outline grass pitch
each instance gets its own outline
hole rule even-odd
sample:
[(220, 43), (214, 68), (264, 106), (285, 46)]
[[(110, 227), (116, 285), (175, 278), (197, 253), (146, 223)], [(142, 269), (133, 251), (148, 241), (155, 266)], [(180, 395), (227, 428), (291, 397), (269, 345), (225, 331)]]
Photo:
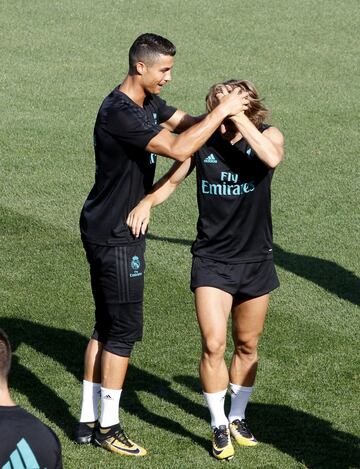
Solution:
[[(189, 285), (190, 246), (195, 234), (196, 212), (195, 181), (192, 175), (169, 201), (154, 211), (147, 247), (147, 270), (144, 341), (136, 347), (121, 404), (121, 417), (130, 435), (149, 449), (149, 456), (139, 461), (116, 457), (100, 449), (76, 447), (69, 439), (80, 410), (83, 352), (92, 327), (92, 303), (87, 266), (79, 238), (78, 225), (79, 211), (92, 185), (94, 166), (91, 134), (100, 101), (126, 74), (128, 48), (137, 35), (148, 30), (169, 37), (178, 47), (173, 79), (162, 95), (168, 102), (195, 115), (203, 112), (206, 90), (216, 81), (239, 76), (254, 81), (272, 112), (271, 122), (282, 130), (286, 139), (286, 160), (276, 171), (273, 186), (273, 209), (275, 252), (281, 288), (274, 293), (260, 350), (261, 358), (256, 388), (248, 412), (248, 420), (261, 445), (253, 449), (237, 449), (232, 465), (245, 468), (359, 468), (359, 314), (360, 294), (358, 194), (359, 190), (358, 127), (359, 105), (358, 32), (359, 28), (358, 2), (328, 0), (235, 2), (183, 1), (84, 1), (4, 0), (1, 7), (2, 52), (1, 91), (2, 126), (0, 130), (1, 172), (0, 232), (1, 326), (8, 332), (15, 352), (11, 382), (14, 399), (51, 426), (61, 438), (65, 468), (111, 468), (122, 467), (171, 468), (209, 468), (220, 464), (210, 457), (208, 417), (197, 376), (200, 342)], [(159, 162), (159, 175), (169, 167), (169, 160)]]

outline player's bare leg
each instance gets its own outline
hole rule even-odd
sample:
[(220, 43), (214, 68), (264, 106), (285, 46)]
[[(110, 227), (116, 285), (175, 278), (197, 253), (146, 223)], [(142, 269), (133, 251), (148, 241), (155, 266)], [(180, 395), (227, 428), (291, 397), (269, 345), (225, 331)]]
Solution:
[(196, 311), (202, 338), (202, 355), (199, 368), (201, 381), (204, 395), (211, 415), (212, 439), (212, 451), (215, 458), (220, 459), (231, 459), (234, 455), (234, 449), (231, 443), (228, 422), (224, 409), (224, 403), (229, 381), (228, 370), (224, 360), (224, 355), (226, 347), (226, 339), (227, 323), (230, 312), (233, 299), (231, 295), (219, 289), (210, 287), (200, 287), (195, 290)]
[(265, 320), (269, 302), (270, 295), (268, 294), (259, 297), (240, 302), (235, 301), (232, 310), (232, 329), (234, 345), (234, 352), (230, 368), (230, 379), (232, 383), (244, 386), (253, 386), (256, 375), (258, 358), (257, 351), (258, 342), (263, 330)]
[(229, 379), (228, 370), (224, 360), (224, 356), (226, 345), (226, 337), (227, 323), (233, 300), (231, 295), (216, 288), (208, 287), (198, 287), (195, 292), (196, 312), (202, 338), (202, 355), (200, 363), (200, 376), (203, 390), (210, 393), (217, 392), (227, 388)]
[(90, 339), (85, 354), (84, 375), (84, 379), (90, 382), (101, 383), (101, 358), (103, 347), (102, 343), (94, 339)]
[(245, 410), (252, 391), (256, 376), (258, 360), (257, 348), (259, 339), (263, 330), (267, 310), (269, 301), (269, 294), (263, 296), (239, 302), (234, 302), (232, 310), (232, 315), (234, 351), (230, 368), (230, 385), (232, 394), (231, 409), (229, 415), (230, 427), (232, 435), (240, 445), (253, 446), (257, 444), (256, 440), (249, 429), (245, 421)]
[(105, 350), (102, 352), (101, 365), (101, 378), (102, 386), (106, 388), (115, 389), (122, 389), (124, 383), (127, 370), (129, 362), (129, 357), (121, 356), (114, 354)]

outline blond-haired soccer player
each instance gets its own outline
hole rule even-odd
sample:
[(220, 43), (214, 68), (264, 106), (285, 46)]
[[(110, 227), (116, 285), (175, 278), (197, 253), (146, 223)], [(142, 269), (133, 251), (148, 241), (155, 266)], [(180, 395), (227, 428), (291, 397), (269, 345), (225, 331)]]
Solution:
[[(224, 121), (214, 135), (188, 160), (181, 164), (177, 162), (157, 184), (154, 189), (130, 214), (127, 221), (136, 236), (145, 232), (149, 221), (151, 207), (163, 202), (175, 189), (178, 184), (196, 167), (199, 216), (197, 227), (197, 237), (192, 246), (193, 262), (191, 276), (191, 288), (195, 295), (196, 312), (202, 338), (202, 354), (200, 364), (200, 375), (203, 391), (211, 416), (213, 455), (218, 459), (232, 459), (234, 452), (230, 434), (239, 445), (254, 446), (257, 442), (245, 420), (245, 410), (254, 385), (258, 362), (257, 347), (263, 328), (271, 291), (279, 286), (273, 259), (273, 251), (270, 188), (274, 170), (284, 157), (284, 140), (280, 130), (265, 123), (268, 112), (262, 102), (254, 85), (246, 80), (230, 80), (212, 87), (206, 99), (208, 112), (216, 108), (225, 96), (236, 88), (247, 92), (249, 100), (248, 109)], [(224, 360), (226, 341), (227, 322), (230, 312), (232, 319), (232, 330), (234, 349), (229, 370)], [(224, 400), (229, 385), (231, 393), (231, 408), (228, 417), (224, 411)]]

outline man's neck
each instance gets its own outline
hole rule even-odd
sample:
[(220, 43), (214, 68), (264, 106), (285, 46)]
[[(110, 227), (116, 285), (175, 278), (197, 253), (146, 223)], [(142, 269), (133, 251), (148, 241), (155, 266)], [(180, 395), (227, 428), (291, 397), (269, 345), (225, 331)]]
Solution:
[(143, 107), (144, 101), (146, 97), (145, 91), (138, 81), (136, 75), (127, 75), (122, 83), (118, 89), (125, 94), (133, 101), (141, 107)]
[(11, 398), (9, 393), (8, 386), (3, 384), (4, 383), (0, 383), (0, 406), (14, 406), (16, 405), (12, 399)]

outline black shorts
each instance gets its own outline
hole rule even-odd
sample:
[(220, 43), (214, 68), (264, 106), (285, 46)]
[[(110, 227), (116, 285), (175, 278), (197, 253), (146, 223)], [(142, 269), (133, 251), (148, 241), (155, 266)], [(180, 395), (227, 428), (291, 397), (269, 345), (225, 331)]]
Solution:
[(104, 246), (91, 244), (83, 241), (88, 261), (90, 265), (91, 284), (95, 305), (95, 327), (93, 337), (104, 344), (104, 349), (119, 355), (129, 355), (133, 344), (142, 339), (143, 325), (143, 301), (145, 260), (144, 262), (145, 243), (123, 246)]
[(191, 290), (194, 292), (196, 288), (206, 286), (217, 288), (230, 294), (240, 300), (262, 296), (279, 287), (279, 282), (273, 260), (252, 263), (232, 264), (216, 261), (205, 258), (193, 257), (191, 276)]

